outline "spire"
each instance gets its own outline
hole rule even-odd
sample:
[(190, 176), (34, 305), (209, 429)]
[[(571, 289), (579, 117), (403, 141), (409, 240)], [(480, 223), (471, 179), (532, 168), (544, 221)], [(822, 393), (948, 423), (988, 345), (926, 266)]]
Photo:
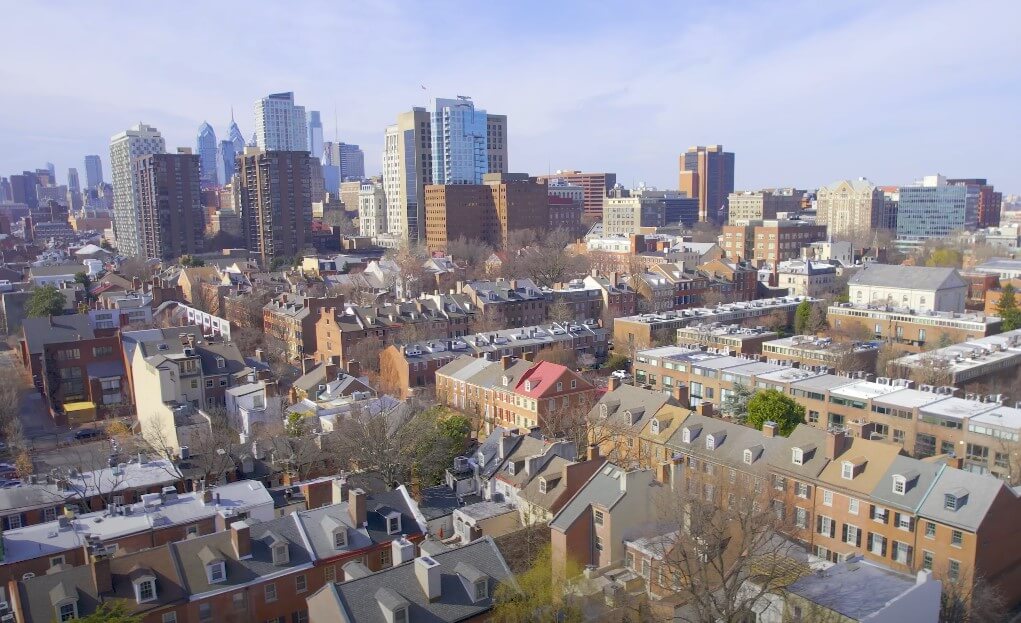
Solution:
[(233, 106), (231, 106), (231, 122), (232, 124), (235, 123)]

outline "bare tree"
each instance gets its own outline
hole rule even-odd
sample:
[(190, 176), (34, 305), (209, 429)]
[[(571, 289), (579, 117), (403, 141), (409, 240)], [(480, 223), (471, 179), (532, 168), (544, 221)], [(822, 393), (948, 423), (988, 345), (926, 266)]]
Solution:
[(966, 571), (951, 579), (947, 568), (940, 566), (933, 569), (934, 578), (941, 580), (943, 589), (941, 598), (940, 623), (1000, 623), (1007, 620), (1008, 609), (1000, 591), (986, 579)]
[(455, 261), (462, 263), (466, 269), (466, 278), (471, 279), (482, 278), (485, 274), (485, 262), (493, 252), (493, 248), (481, 240), (475, 239), (469, 239), (462, 236), (448, 243), (446, 251)]
[(562, 229), (557, 229), (536, 238), (534, 243), (526, 247), (509, 247), (510, 249), (521, 248), (520, 252), (504, 266), (504, 274), (514, 277), (527, 276), (541, 287), (551, 287), (555, 284), (584, 276), (588, 270), (588, 261), (586, 256), (572, 253), (568, 247), (573, 241), (570, 233)]
[[(397, 274), (393, 276), (393, 287), (397, 298), (412, 298), (423, 292), (430, 279), (423, 265), (429, 258), (429, 251), (422, 245), (418, 244), (404, 243), (399, 248), (387, 252), (386, 257), (394, 262), (399, 270)], [(431, 285), (428, 289), (432, 291)]]
[(146, 261), (140, 257), (132, 257), (124, 260), (118, 268), (117, 272), (127, 279), (132, 280), (136, 278), (142, 281), (149, 279), (152, 275), (152, 271)]
[(550, 322), (561, 323), (566, 323), (575, 320), (575, 315), (573, 310), (569, 304), (562, 298), (558, 298), (547, 308), (547, 317)]
[(335, 210), (325, 214), (323, 218), (323, 223), (330, 227), (335, 228), (341, 236), (353, 236), (358, 234), (358, 229), (352, 220), (344, 210)]

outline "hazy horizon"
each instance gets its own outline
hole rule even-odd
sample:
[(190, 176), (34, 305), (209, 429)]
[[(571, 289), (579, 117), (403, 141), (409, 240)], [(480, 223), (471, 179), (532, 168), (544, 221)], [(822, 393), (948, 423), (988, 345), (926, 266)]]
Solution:
[(206, 6), (20, 3), (8, 7), (7, 48), (19, 52), (0, 68), (6, 95), (0, 107), (0, 176), (54, 164), (62, 184), (69, 167), (77, 167), (84, 183), (84, 155), (99, 153), (109, 182), (109, 137), (141, 121), (160, 129), (169, 150), (194, 146), (198, 125), (207, 120), (223, 140), (232, 110), (246, 139), (252, 135), (254, 100), (273, 92), (294, 91), (297, 104), (322, 113), (325, 139), (356, 143), (365, 150), (367, 174), (379, 173), (384, 128), (412, 106), (426, 106), (433, 97), (472, 96), (478, 108), (508, 116), (510, 171), (539, 174), (562, 168), (616, 172), (620, 183), (677, 188), (677, 156), (693, 144), (719, 144), (736, 153), (736, 187), (742, 191), (784, 185), (811, 189), (840, 179), (864, 176), (880, 185), (907, 185), (926, 174), (985, 178), (1006, 194), (1021, 194), (1021, 138), (1020, 3), (946, 1), (817, 6), (812, 3), (727, 2), (662, 6), (527, 2), (467, 8), (458, 4), (397, 2), (273, 4), (222, 2)]

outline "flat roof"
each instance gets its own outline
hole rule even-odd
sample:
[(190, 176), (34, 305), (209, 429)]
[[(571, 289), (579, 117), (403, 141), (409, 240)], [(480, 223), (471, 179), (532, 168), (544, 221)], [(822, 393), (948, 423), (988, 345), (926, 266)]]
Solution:
[(944, 397), (944, 399), (925, 406), (920, 409), (922, 413), (954, 418), (970, 418), (981, 413), (991, 410), (997, 406), (995, 403), (984, 403), (973, 400), (967, 400), (963, 398), (951, 397)]
[(883, 609), (916, 586), (915, 577), (898, 573), (860, 559), (847, 561), (803, 577), (787, 587), (787, 591), (854, 620), (862, 620)]
[(924, 406), (943, 399), (947, 397), (931, 393), (909, 388), (900, 388), (895, 391), (885, 395), (875, 398), (873, 402), (896, 407), (902, 407), (908, 409), (912, 409)]
[[(265, 504), (272, 507), (272, 497), (261, 482), (245, 480), (213, 488), (214, 499), (209, 505), (202, 503), (202, 492), (180, 493), (175, 501), (167, 501), (148, 507), (142, 502), (127, 505), (131, 514), (110, 514), (107, 510), (79, 515), (65, 527), (60, 527), (59, 520), (3, 531), (3, 564), (55, 554), (83, 546), (86, 534), (108, 541), (150, 530), (195, 522), (219, 514), (230, 515)], [(215, 499), (216, 494), (220, 495), (219, 504)]]
[(508, 503), (489, 501), (483, 501), (461, 507), (455, 510), (462, 513), (468, 517), (477, 520), (481, 520), (502, 515), (509, 513), (518, 513), (517, 508), (513, 505)]
[(640, 356), (660, 358), (671, 358), (695, 353), (701, 351), (681, 346), (664, 346), (643, 350), (637, 351), (636, 356)]
[(991, 425), (1011, 429), (1021, 429), (1021, 410), (1013, 407), (999, 406), (989, 411), (974, 416), (970, 418), (970, 423)]
[(727, 373), (758, 377), (767, 374), (790, 368), (790, 366), (784, 366), (766, 362), (753, 361), (727, 370)]
[(837, 388), (831, 391), (831, 394), (861, 400), (868, 400), (898, 391), (899, 387), (867, 381), (859, 381), (851, 385)]
[(757, 375), (759, 380), (780, 383), (791, 383), (823, 375), (825, 373), (812, 371), (802, 368), (786, 367), (786, 368), (772, 372)]
[(792, 384), (795, 388), (805, 390), (814, 390), (825, 391), (859, 382), (862, 382), (857, 379), (852, 379), (831, 374), (825, 374), (799, 381)]

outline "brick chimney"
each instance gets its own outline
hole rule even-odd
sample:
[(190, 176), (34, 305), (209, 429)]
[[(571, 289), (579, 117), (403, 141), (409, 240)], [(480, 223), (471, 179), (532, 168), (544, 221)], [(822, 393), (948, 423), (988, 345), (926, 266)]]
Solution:
[(775, 422), (771, 421), (767, 421), (763, 423), (762, 432), (763, 436), (769, 438), (773, 438), (777, 436), (778, 426)]
[(341, 503), (348, 498), (349, 490), (346, 479), (342, 477), (339, 477), (332, 480), (332, 503), (337, 504)]
[(608, 391), (613, 391), (620, 387), (621, 381), (619, 378), (611, 376), (608, 380)]
[(230, 525), (231, 541), (238, 559), (245, 559), (251, 557), (251, 548), (250, 529), (248, 523), (244, 521), (238, 521)]
[(535, 352), (533, 351), (529, 351), (524, 353), (523, 353), (522, 357), (525, 361), (532, 362), (534, 361), (535, 357)]
[(362, 489), (358, 488), (350, 491), (348, 495), (348, 508), (351, 519), (355, 526), (359, 527), (366, 523), (367, 519), (366, 500), (366, 494)]
[(847, 439), (845, 431), (841, 429), (830, 429), (827, 431), (826, 446), (826, 459), (833, 460), (843, 452), (846, 446)]
[(91, 565), (91, 570), (96, 588), (98, 594), (102, 595), (112, 591), (111, 558), (107, 555), (102, 555), (98, 556), (94, 556)]
[(511, 366), (512, 356), (508, 355), (503, 355), (500, 359), (501, 365), (503, 370), (508, 370)]
[(350, 361), (347, 366), (347, 373), (352, 376), (357, 378), (361, 376), (360, 362), (356, 361)]
[(682, 383), (678, 383), (673, 388), (671, 394), (675, 401), (681, 406), (686, 407), (690, 407), (689, 396), (689, 389), (687, 385)]
[(600, 450), (598, 444), (590, 444), (587, 448), (586, 456), (586, 460), (591, 461), (597, 460), (601, 458), (600, 454)]
[(698, 405), (696, 410), (698, 414), (707, 417), (713, 417), (714, 411), (713, 403), (709, 402), (703, 402)]

